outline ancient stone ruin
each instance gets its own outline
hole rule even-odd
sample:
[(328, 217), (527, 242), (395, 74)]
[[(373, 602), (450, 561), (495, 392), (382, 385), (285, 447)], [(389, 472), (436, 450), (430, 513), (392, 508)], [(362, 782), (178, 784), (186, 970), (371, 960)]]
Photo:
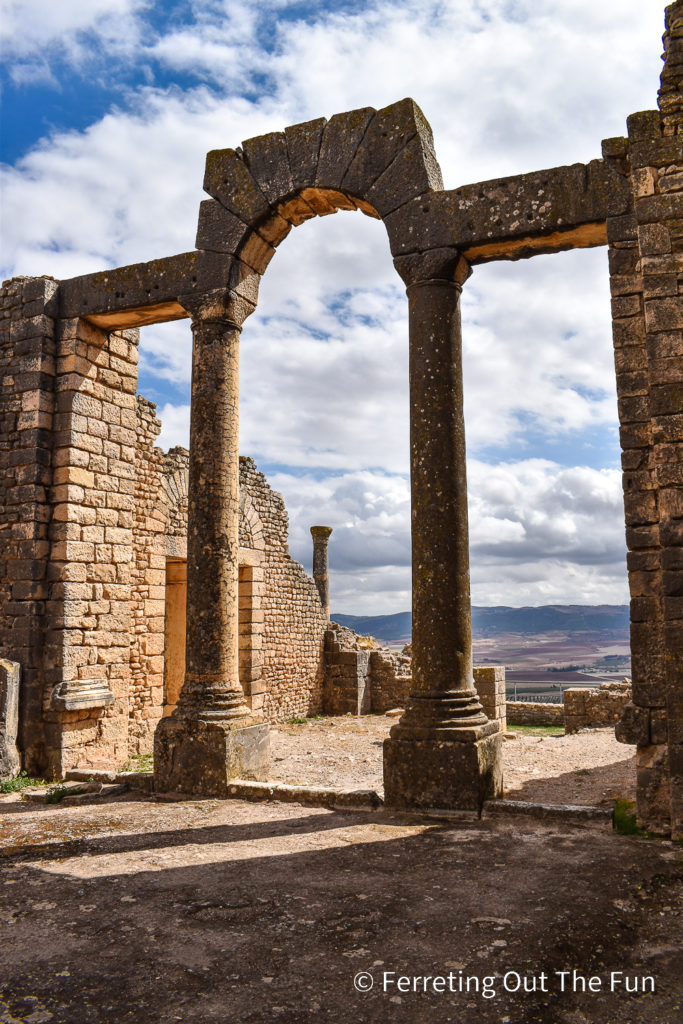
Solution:
[[(601, 159), (444, 190), (429, 125), (413, 100), (336, 114), (208, 153), (195, 250), (60, 282), (45, 277), (12, 279), (2, 290), (1, 510), (0, 619), (3, 658), (22, 672), (18, 745), (25, 766), (59, 772), (86, 749), (118, 763), (154, 738), (156, 786), (201, 795), (224, 795), (232, 777), (264, 778), (268, 769), (268, 721), (282, 713), (310, 712), (322, 698), (328, 572), (318, 532), (315, 583), (287, 555), (285, 508), (252, 463), (237, 456), (239, 333), (257, 302), (260, 277), (292, 228), (317, 215), (352, 209), (383, 220), (396, 269), (409, 297), (413, 596), (412, 684), (406, 709), (385, 743), (385, 795), (390, 806), (471, 808), (501, 791), (501, 723), (484, 712), (473, 678), (459, 302), (472, 268), (490, 260), (527, 258), (577, 247), (606, 246), (609, 259), (630, 587), (633, 696), (618, 727), (619, 738), (637, 745), (639, 817), (648, 827), (683, 834), (683, 503), (681, 485), (683, 312), (680, 295), (683, 249), (683, 2), (668, 6), (659, 108), (628, 116), (626, 137), (603, 140)], [(162, 453), (152, 445), (159, 426), (151, 406), (137, 396), (137, 326), (186, 317), (193, 321), (193, 368), (190, 451)]]

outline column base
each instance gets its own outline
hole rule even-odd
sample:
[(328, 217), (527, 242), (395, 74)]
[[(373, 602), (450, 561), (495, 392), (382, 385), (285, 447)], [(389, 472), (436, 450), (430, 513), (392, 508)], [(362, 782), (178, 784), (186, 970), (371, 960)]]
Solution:
[(384, 801), (386, 806), (397, 808), (417, 808), (479, 810), (486, 799), (501, 797), (503, 789), (502, 756), (502, 735), (497, 732), (475, 740), (462, 737), (462, 741), (434, 739), (406, 739), (390, 738), (384, 741)]
[(225, 798), (228, 794), (230, 781), (236, 778), (267, 782), (269, 771), (269, 730), (266, 724), (248, 719), (204, 721), (172, 715), (161, 719), (155, 731), (154, 744), (154, 783), (156, 792), (179, 792), (201, 797)]

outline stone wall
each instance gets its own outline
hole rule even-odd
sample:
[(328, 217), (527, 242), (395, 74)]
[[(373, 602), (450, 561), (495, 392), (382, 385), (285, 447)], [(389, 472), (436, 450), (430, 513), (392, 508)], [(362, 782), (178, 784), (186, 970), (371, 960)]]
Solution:
[(371, 704), (371, 711), (379, 713), (405, 706), (412, 683), (411, 666), (411, 657), (404, 652), (398, 653), (382, 648), (370, 652)]
[[(252, 459), (240, 457), (239, 599), (240, 603), (240, 679), (249, 703), (269, 721), (280, 721), (296, 715), (312, 714), (322, 710), (323, 646), (326, 621), (315, 584), (289, 555), (287, 515), (282, 497), (272, 490)], [(139, 753), (151, 750), (154, 729), (160, 717), (171, 710), (164, 692), (165, 609), (167, 573), (174, 564), (186, 560), (188, 452), (180, 447), (165, 453), (153, 445), (162, 428), (153, 404), (140, 397), (138, 401), (138, 439), (136, 459), (136, 513), (132, 597), (130, 752)]]
[(566, 733), (573, 733), (584, 727), (602, 727), (616, 724), (620, 719), (627, 704), (631, 700), (632, 694), (630, 681), (620, 683), (604, 682), (597, 689), (579, 688), (566, 689), (563, 695), (564, 705), (564, 724)]
[(259, 517), (263, 535), (263, 581), (252, 584), (253, 590), (262, 591), (261, 609), (253, 613), (263, 625), (262, 640), (262, 672), (265, 687), (263, 713), (268, 721), (281, 721), (293, 716), (322, 712), (324, 667), (324, 637), (328, 624), (315, 583), (305, 572), (302, 566), (290, 557), (288, 542), (288, 515), (281, 495), (272, 490), (251, 459), (240, 458), (240, 479)]
[(479, 667), (475, 666), (473, 670), (474, 682), (481, 704), (488, 718), (498, 722), (500, 730), (504, 732), (507, 726), (506, 713), (506, 697), (505, 666), (491, 666)]
[(381, 647), (373, 637), (360, 637), (351, 629), (332, 623), (325, 637), (326, 672), (324, 694), (324, 712), (335, 715), (352, 714), (384, 713), (388, 710), (405, 706), (411, 687), (411, 657), (405, 651), (398, 653)]
[[(412, 683), (411, 645), (407, 645), (400, 653), (384, 648), (372, 637), (360, 637), (351, 629), (332, 623), (325, 636), (326, 674), (324, 693), (324, 711), (331, 715), (382, 713), (406, 706)], [(505, 731), (506, 725), (505, 669), (500, 665), (473, 668), (475, 686), (487, 717), (498, 722), (500, 730)]]
[(22, 666), (19, 742), (26, 768), (58, 774), (73, 764), (76, 750), (90, 745), (103, 760), (125, 757), (127, 739), (121, 724), (127, 713), (129, 659), (130, 583), (137, 362), (137, 332), (103, 332), (82, 320), (54, 320), (56, 282), (42, 278), (13, 280), (4, 284), (0, 297), (3, 315), (0, 347), (3, 384), (0, 415), (2, 561), (0, 567), (2, 654)]
[[(156, 416), (155, 404), (137, 396), (137, 437), (135, 461), (135, 521), (131, 575), (131, 681), (129, 715), (129, 751), (134, 754), (148, 752), (151, 748), (154, 729), (163, 712), (165, 607), (166, 593), (166, 560), (171, 551), (165, 542), (166, 534), (174, 535), (169, 523), (170, 513), (167, 489), (164, 485), (166, 456), (162, 450), (154, 446), (161, 429), (161, 422)], [(178, 557), (185, 557), (185, 544), (181, 543), (175, 552)]]
[(683, 674), (683, 433), (681, 389), (683, 382), (683, 304), (680, 299), (683, 263), (683, 5), (680, 1), (667, 8), (664, 64), (659, 99), (661, 109), (636, 113), (627, 118), (628, 138), (607, 140), (604, 154), (629, 177), (632, 190), (631, 213), (607, 219), (613, 315), (613, 331), (620, 422), (631, 613), (633, 705), (617, 734), (623, 741), (637, 743), (637, 793), (639, 820), (657, 832), (683, 827), (683, 692), (680, 685)]
[(45, 762), (45, 748), (42, 715), (43, 679), (43, 625), (48, 594), (47, 565), (50, 514), (49, 491), (51, 483), (56, 347), (54, 322), (47, 312), (53, 304), (57, 283), (47, 278), (16, 278), (4, 283), (0, 292), (0, 650), (4, 658), (22, 664), (19, 740), (29, 768)]
[(538, 702), (507, 701), (507, 725), (547, 725), (564, 726), (564, 709), (562, 704), (558, 704)]

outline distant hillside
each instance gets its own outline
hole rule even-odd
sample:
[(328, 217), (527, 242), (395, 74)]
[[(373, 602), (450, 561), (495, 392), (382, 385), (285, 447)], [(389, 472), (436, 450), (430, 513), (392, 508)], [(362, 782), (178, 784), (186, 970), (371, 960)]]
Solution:
[[(472, 607), (473, 631), (475, 635), (489, 637), (505, 633), (534, 634), (561, 631), (584, 632), (611, 632), (629, 629), (629, 607), (625, 605), (611, 606), (552, 605), (536, 607)], [(409, 641), (411, 634), (411, 612), (403, 612), (398, 614), (379, 616), (357, 616), (334, 613), (331, 619), (341, 625), (347, 626), (362, 635), (371, 635), (386, 642)]]

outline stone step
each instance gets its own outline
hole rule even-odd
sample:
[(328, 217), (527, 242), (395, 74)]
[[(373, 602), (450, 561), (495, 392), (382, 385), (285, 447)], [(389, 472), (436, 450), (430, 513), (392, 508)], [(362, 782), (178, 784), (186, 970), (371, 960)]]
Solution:
[(47, 795), (56, 790), (63, 794), (59, 800), (55, 801), (55, 805), (84, 803), (108, 797), (117, 796), (127, 792), (127, 785), (119, 783), (103, 783), (99, 781), (85, 781), (69, 780), (63, 783), (40, 787), (30, 787), (22, 791), (22, 798), (27, 801), (44, 804), (48, 803)]
[(557, 805), (500, 799), (484, 801), (482, 813), (483, 818), (498, 816), (527, 816), (542, 820), (560, 820), (570, 822), (588, 822), (602, 824), (610, 828), (613, 826), (613, 809), (587, 805)]
[(91, 780), (103, 783), (110, 783), (125, 784), (129, 789), (152, 793), (154, 788), (154, 777), (152, 771), (144, 772), (131, 772), (96, 769), (85, 769), (72, 769), (66, 772), (65, 776), (66, 780), (87, 782)]

